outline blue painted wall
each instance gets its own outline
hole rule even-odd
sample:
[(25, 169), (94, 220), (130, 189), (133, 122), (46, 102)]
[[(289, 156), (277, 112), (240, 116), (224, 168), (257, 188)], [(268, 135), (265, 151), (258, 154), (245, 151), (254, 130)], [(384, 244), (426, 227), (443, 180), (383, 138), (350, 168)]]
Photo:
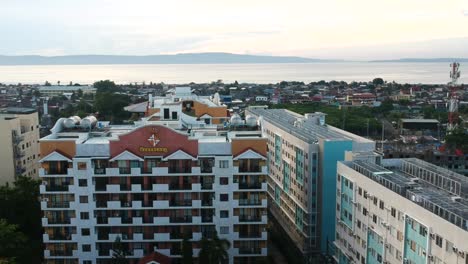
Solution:
[[(426, 262), (427, 251), (428, 235), (428, 231), (426, 227), (408, 216), (406, 216), (405, 221), (405, 232), (404, 255), (403, 257), (417, 264), (425, 264)], [(411, 247), (411, 243), (415, 244), (414, 251)], [(426, 256), (422, 254), (419, 254), (426, 251)]]
[[(327, 248), (332, 245), (335, 238), (336, 207), (337, 174), (337, 161), (343, 161), (345, 156), (345, 151), (352, 151), (352, 140), (342, 140), (340, 141), (324, 141), (320, 144), (322, 148), (322, 156), (320, 160), (322, 163), (321, 169), (322, 175), (320, 188), (322, 192), (321, 209), (321, 229), (320, 248), (322, 253), (327, 253)], [(328, 253), (332, 253), (330, 250)]]

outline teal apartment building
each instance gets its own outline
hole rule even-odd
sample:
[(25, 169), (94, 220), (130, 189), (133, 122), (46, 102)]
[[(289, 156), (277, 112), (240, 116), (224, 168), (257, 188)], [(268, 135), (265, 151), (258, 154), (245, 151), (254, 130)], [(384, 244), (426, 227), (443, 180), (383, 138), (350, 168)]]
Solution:
[(372, 153), (375, 148), (375, 142), (326, 124), (324, 113), (314, 113), (302, 115), (283, 109), (266, 109), (262, 107), (254, 107), (247, 110), (245, 114), (255, 116), (259, 121), (263, 134), (268, 140), (268, 205), (270, 217), (275, 227), (287, 236), (304, 259), (304, 263), (308, 263), (315, 255), (332, 255), (334, 251), (335, 230), (337, 177), (337, 162), (345, 160), (346, 156), (353, 153)]

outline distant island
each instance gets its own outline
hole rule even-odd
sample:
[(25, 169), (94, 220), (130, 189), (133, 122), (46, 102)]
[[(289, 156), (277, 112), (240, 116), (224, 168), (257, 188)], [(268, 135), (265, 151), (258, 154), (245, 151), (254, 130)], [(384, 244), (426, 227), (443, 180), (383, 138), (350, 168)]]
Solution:
[(373, 60), (369, 62), (400, 62), (407, 63), (405, 62), (416, 63), (431, 63), (442, 62), (446, 63), (457, 62), (468, 62), (468, 58), (401, 58), (403, 59), (389, 60)]
[(34, 55), (18, 56), (0, 56), (0, 65), (75, 65), (118, 64), (217, 64), (252, 63), (303, 63), (326, 62), (334, 62), (338, 60), (326, 60), (288, 56), (273, 56), (247, 55), (227, 53), (183, 53), (185, 54), (164, 55), (130, 56), (120, 55), (82, 55), (60, 56), (38, 56)]
[(81, 55), (49, 56), (28, 55), (20, 56), (10, 56), (0, 55), (0, 65), (97, 65), (102, 64), (106, 65), (129, 64), (259, 64), (263, 63), (268, 64), (291, 63), (315, 63), (326, 62), (330, 63), (337, 62), (368, 62), (372, 63), (379, 62), (421, 63), (440, 62), (468, 62), (468, 58), (406, 58), (390, 60), (351, 61), (335, 59), (319, 59), (291, 56), (244, 55), (244, 54), (220, 53), (185, 53), (170, 55), (145, 55), (141, 56), (123, 55)]

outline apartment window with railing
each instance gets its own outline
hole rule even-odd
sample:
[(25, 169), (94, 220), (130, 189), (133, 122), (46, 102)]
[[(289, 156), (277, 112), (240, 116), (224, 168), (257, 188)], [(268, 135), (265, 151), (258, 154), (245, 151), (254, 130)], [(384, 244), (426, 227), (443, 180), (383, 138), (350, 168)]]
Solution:
[(229, 168), (229, 161), (227, 160), (220, 160), (219, 163), (219, 167), (222, 168)]

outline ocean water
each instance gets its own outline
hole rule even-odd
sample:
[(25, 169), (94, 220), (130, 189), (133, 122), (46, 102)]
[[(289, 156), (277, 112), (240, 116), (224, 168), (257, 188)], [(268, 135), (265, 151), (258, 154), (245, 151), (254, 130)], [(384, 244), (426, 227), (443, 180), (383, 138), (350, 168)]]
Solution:
[[(42, 84), (48, 81), (54, 84), (59, 81), (63, 84), (73, 83), (90, 84), (98, 80), (110, 79), (120, 84), (148, 82), (162, 82), (170, 84), (203, 83), (221, 80), (227, 83), (236, 81), (250, 83), (276, 83), (284, 80), (289, 81), (302, 81), (306, 83), (323, 80), (329, 81), (333, 80), (350, 82), (355, 81), (369, 81), (376, 77), (380, 77), (389, 82), (394, 81), (400, 83), (445, 84), (450, 81), (449, 74), (450, 68), (448, 63), (411, 63), (389, 62), (376, 63), (364, 62), (336, 62), (332, 63), (303, 63), (281, 64), (166, 64), (122, 65), (50, 65), (0, 66), (0, 83), (13, 84), (19, 83), (30, 84)], [(468, 70), (465, 75), (463, 69), (468, 66), (460, 65), (462, 79), (458, 83), (468, 83)]]

